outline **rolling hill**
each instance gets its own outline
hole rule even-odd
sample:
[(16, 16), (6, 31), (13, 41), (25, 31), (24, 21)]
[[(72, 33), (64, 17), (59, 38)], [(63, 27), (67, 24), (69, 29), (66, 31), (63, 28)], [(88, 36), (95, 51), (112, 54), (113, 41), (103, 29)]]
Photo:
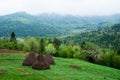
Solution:
[(107, 48), (111, 49), (119, 51), (118, 52), (119, 55), (120, 53), (120, 45), (119, 47), (120, 43), (120, 24), (115, 24), (115, 25), (107, 27), (99, 27), (99, 29), (95, 31), (86, 32), (74, 35), (75, 36), (70, 36), (63, 38), (62, 38), (64, 42), (65, 42), (69, 41), (67, 40), (72, 41), (77, 44), (81, 44), (80, 45), (84, 42), (90, 42), (94, 43), (98, 45), (102, 48), (106, 48), (109, 49)]
[(3, 36), (10, 36), (11, 31), (12, 32), (15, 32), (17, 36), (18, 37), (35, 36), (39, 37), (43, 36), (50, 37), (54, 37), (62, 35), (69, 35), (83, 32), (88, 31), (94, 30), (98, 29), (98, 27), (108, 26), (112, 25), (116, 23), (119, 23), (120, 19), (120, 15), (119, 14), (115, 15), (107, 16), (100, 16), (84, 17), (79, 16), (65, 15), (52, 14), (48, 14), (32, 15), (29, 14), (24, 12), (19, 12), (11, 14), (8, 15), (0, 16), (0, 37)]
[[(1, 80), (22, 80), (20, 79), (25, 80), (120, 80), (120, 70), (104, 66), (102, 66), (86, 62), (81, 60), (75, 59), (58, 58), (56, 57), (54, 58), (56, 63), (55, 65), (51, 65), (51, 69), (47, 70), (35, 70), (33, 69), (29, 66), (22, 66), (22, 63), (24, 59), (26, 56), (26, 54), (8, 54), (2, 53), (4, 54), (0, 54), (0, 76)], [(77, 66), (80, 68), (70, 67), (72, 65)]]

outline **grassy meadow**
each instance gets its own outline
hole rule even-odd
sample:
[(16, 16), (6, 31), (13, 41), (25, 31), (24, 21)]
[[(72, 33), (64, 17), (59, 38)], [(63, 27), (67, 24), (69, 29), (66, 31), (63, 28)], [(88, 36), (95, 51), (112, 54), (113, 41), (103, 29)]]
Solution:
[[(36, 70), (31, 68), (31, 66), (22, 66), (22, 63), (27, 54), (13, 54), (5, 53), (1, 53), (0, 56), (0, 80), (120, 80), (120, 70), (103, 66), (98, 65), (87, 62), (80, 60), (76, 59), (72, 59), (64, 58), (54, 57), (56, 63), (55, 65), (51, 65), (51, 69), (47, 70)], [(80, 66), (80, 68), (73, 68), (69, 66), (71, 65)]]

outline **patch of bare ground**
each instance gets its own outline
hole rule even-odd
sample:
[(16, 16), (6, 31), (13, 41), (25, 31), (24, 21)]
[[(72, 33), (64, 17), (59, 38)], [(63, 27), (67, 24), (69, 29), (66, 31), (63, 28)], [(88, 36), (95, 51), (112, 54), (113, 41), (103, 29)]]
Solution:
[(81, 69), (81, 66), (73, 65), (69, 65), (70, 68), (77, 69)]
[(4, 49), (0, 49), (0, 53), (15, 53), (16, 55), (16, 53), (20, 54), (25, 53), (29, 53), (27, 52), (16, 50), (12, 50)]
[(5, 73), (7, 71), (3, 70), (0, 70), (0, 74)]
[(15, 68), (15, 70), (22, 71), (22, 72), (26, 72), (26, 70), (22, 68)]

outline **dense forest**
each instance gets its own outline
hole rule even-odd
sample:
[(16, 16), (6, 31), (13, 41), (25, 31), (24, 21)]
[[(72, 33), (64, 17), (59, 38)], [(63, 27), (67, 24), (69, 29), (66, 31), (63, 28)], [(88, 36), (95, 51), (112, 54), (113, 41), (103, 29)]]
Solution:
[(11, 33), (11, 37), (10, 38), (6, 37), (2, 37), (0, 40), (0, 49), (20, 50), (23, 51), (29, 52), (32, 50), (36, 53), (38, 53), (40, 48), (40, 52), (41, 52), (44, 54), (49, 54), (53, 55), (57, 57), (71, 58), (75, 58), (84, 60), (90, 62), (107, 66), (113, 67), (119, 69), (120, 69), (120, 46), (119, 48), (120, 42), (119, 43), (120, 35), (120, 24), (116, 24), (110, 27), (100, 27), (98, 30), (94, 31), (86, 32), (78, 34), (80, 35), (65, 37), (67, 38), (44, 38), (28, 37), (24, 39), (16, 39), (15, 34), (14, 32)]
[(96, 30), (100, 27), (110, 26), (116, 24), (114, 23), (119, 23), (120, 19), (120, 15), (119, 14), (108, 16), (101, 16), (85, 17), (77, 16), (67, 15), (61, 16), (63, 15), (53, 14), (49, 14), (31, 15), (24, 12), (17, 12), (17, 13), (1, 16), (0, 17), (0, 37), (2, 36), (6, 36), (8, 37), (11, 32), (15, 32), (18, 38), (19, 37), (35, 36), (38, 37), (57, 37), (62, 35), (62, 36), (66, 35), (66, 36), (75, 34), (88, 31)]
[(70, 16), (71, 15), (62, 16), (54, 14), (43, 14), (35, 16), (30, 15), (25, 13), (16, 13), (11, 15), (1, 16), (0, 19), (0, 49), (18, 50), (27, 52), (34, 51), (35, 53), (39, 53), (40, 52), (44, 54), (50, 54), (56, 56), (54, 57), (74, 58), (81, 59), (90, 62), (107, 66), (113, 67), (119, 69), (120, 69), (120, 28), (119, 19), (120, 21), (119, 15), (108, 16), (90, 17)]
[(65, 42), (69, 41), (67, 40), (72, 41), (77, 44), (81, 44), (80, 45), (84, 42), (90, 42), (94, 43), (98, 45), (102, 48), (107, 49), (117, 50), (119, 54), (120, 53), (119, 49), (120, 51), (120, 45), (119, 47), (120, 43), (120, 24), (116, 24), (112, 26), (103, 27), (99, 27), (98, 30), (87, 32), (81, 33), (74, 36), (69, 36), (65, 38), (64, 37), (64, 42)]

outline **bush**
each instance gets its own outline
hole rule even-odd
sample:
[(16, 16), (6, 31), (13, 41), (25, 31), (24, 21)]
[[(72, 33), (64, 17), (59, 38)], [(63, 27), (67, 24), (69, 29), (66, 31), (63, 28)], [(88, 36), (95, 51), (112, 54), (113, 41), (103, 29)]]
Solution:
[(100, 61), (100, 64), (112, 67), (120, 69), (120, 55), (118, 55), (114, 52), (112, 51), (106, 51), (102, 56), (102, 61)]
[(74, 46), (73, 48), (75, 52), (74, 53), (73, 57), (76, 58), (84, 60), (85, 59), (85, 55), (83, 54), (82, 53), (80, 46), (76, 45), (78, 46)]
[(53, 44), (49, 43), (51, 44), (49, 44), (45, 47), (46, 53), (51, 54), (55, 54), (56, 52), (56, 50)]
[(22, 43), (17, 43), (16, 46), (17, 46), (17, 50), (21, 50), (22, 52), (24, 44)]
[(69, 45), (61, 45), (59, 51), (59, 55), (60, 57), (64, 57), (71, 58), (76, 57), (77, 54), (75, 53), (79, 53), (79, 50), (77, 50), (76, 51), (75, 46)]
[(119, 69), (120, 69), (120, 55), (114, 55), (113, 58), (113, 67)]
[(77, 52), (74, 54), (74, 58), (85, 60), (85, 55), (79, 52)]
[(9, 49), (14, 50), (16, 49), (16, 44), (14, 42), (10, 42), (8, 43)]
[(59, 50), (56, 50), (55, 54), (52, 55), (55, 55), (53, 56), (60, 57), (59, 52)]
[(39, 41), (36, 41), (38, 40), (33, 37), (28, 37), (25, 41), (26, 44), (24, 44), (28, 46), (27, 47), (29, 46), (31, 48), (27, 50), (31, 51), (32, 50), (36, 52), (39, 52)]
[(110, 66), (110, 54), (111, 53), (107, 52), (103, 54), (102, 57), (102, 61), (100, 63), (107, 66)]
[(61, 45), (59, 51), (58, 50), (59, 54), (59, 57), (63, 57), (66, 58), (67, 56), (66, 50), (67, 52), (66, 47), (65, 45)]
[(23, 47), (23, 51), (30, 52), (31, 48), (28, 44), (29, 43), (25, 43), (24, 41)]
[(93, 43), (88, 42), (84, 42), (81, 46), (82, 51), (83, 55), (85, 55), (87, 61), (92, 62), (96, 62), (101, 59), (101, 54), (103, 53), (100, 47), (96, 45)]

